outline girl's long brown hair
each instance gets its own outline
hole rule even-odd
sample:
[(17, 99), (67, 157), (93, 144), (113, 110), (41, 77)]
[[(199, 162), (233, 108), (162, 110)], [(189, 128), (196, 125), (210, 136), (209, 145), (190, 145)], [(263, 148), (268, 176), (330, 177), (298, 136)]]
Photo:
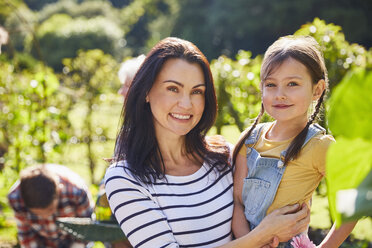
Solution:
[[(326, 88), (323, 92), (318, 100), (314, 110), (304, 128), (293, 140), (288, 147), (284, 162), (285, 165), (291, 160), (296, 158), (300, 152), (305, 141), (309, 126), (316, 120), (320, 111), (328, 86), (328, 78), (327, 71), (322, 53), (321, 53), (319, 45), (315, 39), (311, 37), (286, 36), (279, 39), (272, 44), (265, 53), (261, 69), (260, 77), (261, 81), (261, 86), (268, 76), (279, 66), (286, 60), (289, 58), (293, 58), (303, 64), (307, 69), (310, 74), (313, 84), (316, 85), (320, 80), (324, 80), (326, 84)], [(234, 149), (233, 156), (233, 163), (235, 164), (236, 159), (239, 152), (245, 141), (251, 134), (255, 127), (256, 127), (265, 111), (262, 103), (261, 105), (261, 109), (259, 114), (250, 128), (246, 129), (241, 136)]]

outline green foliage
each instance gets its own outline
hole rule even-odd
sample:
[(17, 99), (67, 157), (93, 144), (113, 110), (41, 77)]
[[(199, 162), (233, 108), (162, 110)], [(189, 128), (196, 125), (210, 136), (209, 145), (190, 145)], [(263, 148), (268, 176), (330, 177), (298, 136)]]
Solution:
[(113, 53), (118, 52), (120, 47), (119, 42), (123, 34), (123, 32), (117, 24), (101, 16), (89, 19), (82, 17), (73, 19), (69, 16), (64, 14), (58, 14), (53, 16), (42, 24), (38, 30), (37, 34), (39, 38), (42, 53), (45, 57), (47, 63), (57, 69), (61, 69), (62, 65), (61, 64), (62, 59), (68, 57), (75, 57), (76, 53), (79, 49), (92, 49), (99, 47), (106, 53)]
[(314, 37), (321, 46), (325, 59), (330, 81), (330, 87), (331, 89), (340, 82), (347, 72), (356, 68), (361, 68), (372, 69), (372, 50), (367, 51), (365, 48), (357, 44), (351, 44), (346, 40), (341, 27), (333, 24), (328, 24), (323, 20), (315, 18), (313, 22), (303, 25), (299, 30), (295, 32), (295, 35), (308, 35)]
[(193, 41), (209, 58), (213, 59), (223, 54), (232, 57), (239, 49), (250, 50), (255, 55), (264, 53), (267, 47), (279, 37), (294, 33), (302, 24), (319, 17), (329, 23), (333, 22), (346, 28), (347, 39), (369, 46), (372, 44), (372, 34), (369, 30), (371, 25), (371, 20), (370, 10), (372, 6), (372, 2), (363, 0), (341, 0), (337, 1), (319, 0), (296, 1), (290, 0), (263, 0), (259, 1), (253, 0), (189, 0), (180, 2), (180, 12), (175, 24), (173, 35)]
[(119, 87), (120, 84), (116, 75), (118, 69), (118, 65), (111, 55), (105, 54), (100, 50), (91, 50), (86, 52), (81, 50), (76, 58), (70, 59), (68, 58), (63, 60), (64, 68), (62, 77), (63, 85), (71, 90), (71, 96), (76, 105), (84, 104), (85, 110), (82, 114), (84, 117), (84, 121), (80, 127), (76, 130), (73, 143), (77, 143), (78, 140), (82, 141), (87, 145), (88, 151), (87, 157), (89, 158), (90, 177), (93, 183), (95, 178), (96, 158), (93, 152), (93, 142), (105, 142), (107, 139), (107, 129), (93, 121), (93, 114), (98, 111), (100, 105), (105, 101), (109, 101), (111, 92), (115, 92)]
[(0, 24), (1, 26), (5, 22), (8, 17), (12, 12), (13, 9), (18, 7), (21, 5), (22, 1), (20, 0), (12, 0), (14, 1), (6, 0), (2, 0), (4, 1), (0, 1)]
[(217, 120), (216, 121), (217, 133), (221, 133), (222, 126), (229, 124), (236, 124), (241, 132), (249, 123), (245, 121), (255, 117), (260, 107), (260, 98), (259, 85), (260, 81), (259, 76), (261, 61), (260, 55), (253, 59), (252, 60), (250, 52), (240, 51), (235, 60), (222, 56), (217, 59), (212, 61), (211, 66), (216, 88), (219, 107)]
[(131, 52), (124, 54), (127, 56), (132, 56), (137, 54), (146, 53), (151, 49), (153, 45), (165, 37), (170, 36), (178, 10), (178, 1), (170, 0), (138, 0), (130, 2), (131, 4), (120, 10), (120, 21), (125, 33), (125, 37), (127, 44), (132, 50)]
[[(5, 22), (5, 27), (9, 32), (10, 39), (9, 43), (14, 49), (18, 51), (23, 52), (25, 47), (24, 40), (30, 40), (29, 44), (32, 44), (32, 39), (33, 23), (37, 20), (34, 12), (33, 12), (24, 5), (18, 6), (12, 6), (11, 11)], [(30, 47), (28, 51), (30, 53)]]
[(86, 1), (80, 4), (75, 1), (71, 0), (67, 0), (63, 1), (59, 1), (54, 4), (46, 5), (39, 13), (38, 23), (42, 23), (56, 14), (64, 14), (68, 15), (72, 18), (77, 18), (81, 17), (90, 18), (94, 18), (100, 16), (102, 16), (118, 24), (119, 16), (119, 10), (113, 8), (109, 2), (105, 1)]
[(9, 216), (11, 212), (6, 199), (7, 192), (18, 177), (20, 170), (32, 164), (48, 162), (50, 157), (57, 153), (61, 152), (61, 145), (68, 139), (69, 133), (68, 131), (69, 123), (67, 116), (69, 104), (69, 100), (64, 94), (59, 91), (59, 83), (57, 78), (51, 69), (44, 66), (27, 55), (17, 54), (10, 62), (4, 55), (0, 56), (0, 159), (0, 228), (8, 231), (0, 234), (1, 235), (6, 235), (10, 240), (11, 234), (14, 235), (14, 228), (8, 228), (15, 224), (10, 223)]
[(64, 131), (64, 127), (68, 126), (66, 112), (65, 110), (68, 105), (68, 99), (58, 91), (59, 83), (57, 78), (51, 70), (40, 64), (34, 65), (34, 68), (20, 69), (18, 64), (4, 61), (0, 66), (0, 82), (1, 110), (0, 114), (1, 138), (1, 143), (8, 149), (5, 158), (5, 165), (18, 172), (26, 166), (36, 162), (46, 162), (48, 153), (57, 151), (59, 146), (66, 135)]
[(57, 0), (23, 0), (27, 5), (30, 9), (34, 10), (38, 10), (42, 9), (45, 5), (59, 1)]
[[(359, 211), (363, 210), (361, 205), (355, 205), (355, 201), (357, 196), (356, 191), (349, 191), (353, 194), (345, 194), (342, 201), (337, 200), (337, 194), (339, 190), (350, 189), (356, 189), (364, 179), (372, 171), (372, 133), (369, 131), (372, 124), (372, 99), (370, 95), (372, 91), (372, 71), (359, 69), (348, 73), (342, 81), (339, 86), (336, 87), (328, 104), (329, 108), (328, 114), (329, 126), (337, 139), (337, 143), (332, 145), (329, 150), (327, 157), (327, 179), (329, 203), (332, 217), (339, 225), (346, 219), (354, 217), (354, 219), (360, 217)], [(365, 187), (371, 191), (371, 185), (367, 183)], [(369, 209), (369, 216), (371, 215), (372, 209)], [(345, 207), (352, 206), (352, 208)]]

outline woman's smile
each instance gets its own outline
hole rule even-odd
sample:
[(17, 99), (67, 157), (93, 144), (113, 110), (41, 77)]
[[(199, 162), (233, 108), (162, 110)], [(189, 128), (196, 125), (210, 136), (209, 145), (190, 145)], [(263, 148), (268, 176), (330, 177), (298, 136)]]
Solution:
[(196, 63), (190, 63), (182, 59), (171, 58), (164, 63), (157, 77), (153, 86), (145, 99), (150, 105), (153, 116), (155, 129), (157, 136), (172, 135), (176, 135), (181, 136), (185, 135), (197, 125), (203, 115), (205, 103), (205, 81), (203, 72), (201, 66)]
[(170, 113), (169, 115), (175, 119), (180, 120), (190, 120), (192, 117), (192, 115), (188, 114), (184, 114)]

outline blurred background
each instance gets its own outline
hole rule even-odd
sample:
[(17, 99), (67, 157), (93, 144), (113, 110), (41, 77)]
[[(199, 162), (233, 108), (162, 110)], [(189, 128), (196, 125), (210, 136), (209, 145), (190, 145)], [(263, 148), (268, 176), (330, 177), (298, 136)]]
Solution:
[[(211, 64), (218, 96), (219, 114), (215, 126), (210, 133), (222, 133), (231, 143), (235, 143), (241, 131), (246, 128), (257, 114), (260, 106), (259, 73), (263, 52), (280, 36), (293, 34), (313, 36), (321, 45), (329, 72), (331, 98), (333, 89), (351, 72), (362, 70), (370, 73), (372, 66), (372, 1), (362, 0), (308, 0), (304, 1), (286, 0), (67, 0), (0, 0), (0, 242), (0, 247), (17, 247), (16, 229), (13, 214), (8, 205), (6, 197), (8, 190), (17, 179), (20, 171), (25, 167), (39, 163), (55, 163), (64, 164), (80, 174), (90, 184), (93, 195), (97, 194), (97, 186), (109, 164), (102, 159), (112, 157), (123, 100), (117, 92), (121, 86), (117, 74), (121, 62), (147, 51), (160, 40), (168, 36), (175, 36), (192, 41), (204, 52)], [(333, 223), (329, 216), (325, 182), (322, 182), (314, 197), (311, 226), (321, 236)], [(372, 219), (364, 219), (358, 223), (351, 237), (342, 247), (372, 247)], [(327, 127), (325, 110), (322, 125)], [(264, 121), (270, 118), (265, 116)]]

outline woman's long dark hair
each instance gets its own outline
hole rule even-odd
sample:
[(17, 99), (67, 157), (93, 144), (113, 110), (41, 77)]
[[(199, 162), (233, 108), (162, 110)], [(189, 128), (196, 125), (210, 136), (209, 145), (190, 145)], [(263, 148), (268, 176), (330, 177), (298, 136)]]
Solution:
[(206, 88), (205, 93), (205, 105), (203, 114), (199, 123), (185, 136), (185, 149), (187, 154), (191, 154), (196, 161), (202, 162), (204, 161), (221, 170), (228, 168), (228, 148), (221, 143), (221, 146), (209, 145), (205, 140), (205, 135), (215, 122), (217, 111), (217, 103), (212, 76), (208, 61), (201, 51), (191, 42), (177, 38), (170, 37), (164, 39), (154, 46), (137, 72), (129, 89), (127, 97), (122, 110), (122, 123), (116, 143), (114, 161), (127, 160), (131, 170), (137, 178), (146, 183), (154, 182), (156, 179), (164, 177), (165, 171), (164, 164), (156, 137), (152, 114), (149, 103), (146, 103), (145, 99), (152, 87), (158, 74), (162, 68), (163, 64), (170, 58), (179, 58), (191, 63), (195, 63), (201, 66), (204, 76)]
[[(260, 76), (261, 80), (261, 89), (263, 83), (269, 75), (285, 61), (289, 58), (292, 58), (303, 64), (307, 69), (310, 74), (313, 84), (316, 85), (320, 80), (324, 80), (326, 84), (326, 88), (322, 93), (316, 104), (315, 108), (303, 130), (293, 139), (288, 148), (284, 161), (285, 166), (290, 160), (297, 158), (305, 141), (309, 126), (316, 120), (320, 111), (328, 86), (328, 78), (327, 71), (322, 53), (321, 53), (319, 45), (315, 39), (311, 37), (306, 37), (286, 36), (279, 39), (270, 46), (266, 52), (262, 63)], [(251, 135), (252, 131), (256, 127), (265, 111), (262, 103), (261, 105), (261, 109), (259, 114), (250, 128), (245, 131), (244, 132), (235, 147), (233, 154), (233, 162), (235, 163), (237, 156), (247, 137)]]

